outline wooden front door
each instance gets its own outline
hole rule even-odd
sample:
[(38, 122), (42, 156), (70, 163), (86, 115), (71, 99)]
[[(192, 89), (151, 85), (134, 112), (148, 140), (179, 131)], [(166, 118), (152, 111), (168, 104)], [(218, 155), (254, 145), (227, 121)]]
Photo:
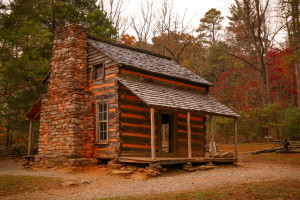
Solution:
[(176, 138), (175, 131), (174, 114), (170, 113), (165, 113), (163, 112), (159, 114), (158, 122), (159, 120), (158, 134), (159, 156), (169, 157), (176, 156), (175, 140)]

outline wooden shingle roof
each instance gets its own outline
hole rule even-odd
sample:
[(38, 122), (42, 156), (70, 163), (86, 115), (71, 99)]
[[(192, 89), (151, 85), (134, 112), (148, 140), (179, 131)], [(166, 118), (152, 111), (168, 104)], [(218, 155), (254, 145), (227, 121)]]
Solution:
[(145, 103), (150, 106), (157, 107), (162, 107), (179, 109), (191, 111), (198, 111), (210, 114), (236, 118), (241, 116), (224, 105), (220, 103), (212, 97), (208, 95), (176, 88), (171, 87), (157, 83), (149, 83), (138, 81), (129, 80), (122, 78), (118, 77), (118, 81), (122, 84), (138, 97)]
[(116, 45), (91, 39), (87, 39), (88, 43), (102, 52), (117, 62), (121, 64), (132, 66), (146, 71), (157, 73), (173, 77), (187, 80), (202, 84), (211, 86), (212, 84), (207, 81), (184, 67), (171, 60), (155, 54), (146, 53), (128, 48), (122, 47), (120, 45)]

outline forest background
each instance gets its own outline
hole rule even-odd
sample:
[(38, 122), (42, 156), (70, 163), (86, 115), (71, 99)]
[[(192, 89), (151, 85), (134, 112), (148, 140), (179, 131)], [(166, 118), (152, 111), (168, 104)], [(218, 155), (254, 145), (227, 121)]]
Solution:
[[(136, 11), (132, 15), (127, 17), (123, 14), (126, 7), (126, 0), (14, 0), (6, 1), (0, 0), (0, 146), (22, 145), (26, 149), (29, 125), (25, 117), (26, 113), (46, 90), (46, 86), (40, 83), (50, 69), (54, 32), (56, 28), (73, 23), (77, 23), (86, 27), (91, 35), (135, 47), (145, 49), (171, 57), (175, 61), (214, 84), (210, 90), (210, 94), (229, 107), (241, 114), (238, 125), (239, 142), (264, 142), (265, 138), (299, 140), (300, 136), (300, 26), (300, 5), (299, 0), (237, 0), (229, 7), (230, 16), (223, 16), (219, 10), (212, 8), (200, 19), (198, 27), (192, 27), (185, 15), (189, 10), (180, 13), (174, 10), (174, 2), (170, 0), (160, 0), (158, 5), (149, 0), (140, 2)], [(224, 118), (215, 118), (214, 122), (216, 134), (215, 141), (223, 143), (233, 142), (233, 120)], [(39, 125), (36, 121), (33, 126), (34, 144), (38, 143)], [(226, 17), (230, 23), (224, 27), (222, 23)], [(130, 28), (135, 34), (127, 34)]]

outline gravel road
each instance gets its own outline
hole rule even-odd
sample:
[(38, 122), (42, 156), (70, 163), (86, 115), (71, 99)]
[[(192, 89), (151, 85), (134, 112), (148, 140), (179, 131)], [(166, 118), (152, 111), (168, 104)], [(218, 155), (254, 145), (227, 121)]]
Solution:
[(120, 196), (137, 195), (158, 193), (199, 189), (203, 189), (230, 184), (253, 182), (289, 179), (300, 179), (300, 167), (296, 166), (268, 164), (266, 163), (259, 163), (247, 162), (247, 159), (242, 159), (237, 166), (228, 165), (220, 166), (212, 170), (206, 171), (187, 172), (170, 174), (159, 177), (141, 180), (133, 179), (127, 179), (116, 176), (107, 175), (104, 168), (100, 168), (91, 172), (71, 173), (56, 171), (36, 171), (23, 169), (19, 162), (12, 161), (0, 162), (0, 174), (29, 175), (57, 177), (67, 180), (83, 181), (88, 182), (77, 186), (71, 186), (60, 189), (52, 189), (19, 195), (7, 198), (5, 199), (50, 199), (61, 200), (70, 199), (74, 200), (81, 199), (95, 199), (107, 197)]

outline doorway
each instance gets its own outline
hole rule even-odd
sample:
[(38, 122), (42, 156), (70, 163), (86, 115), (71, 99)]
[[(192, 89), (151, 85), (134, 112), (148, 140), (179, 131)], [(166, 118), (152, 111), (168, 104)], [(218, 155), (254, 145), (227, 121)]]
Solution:
[(173, 114), (163, 113), (162, 114), (161, 112), (159, 122), (160, 120), (160, 126), (159, 130), (160, 134), (159, 133), (160, 138), (159, 147), (159, 151), (161, 156), (167, 156), (172, 154), (173, 156), (174, 152), (174, 118)]

